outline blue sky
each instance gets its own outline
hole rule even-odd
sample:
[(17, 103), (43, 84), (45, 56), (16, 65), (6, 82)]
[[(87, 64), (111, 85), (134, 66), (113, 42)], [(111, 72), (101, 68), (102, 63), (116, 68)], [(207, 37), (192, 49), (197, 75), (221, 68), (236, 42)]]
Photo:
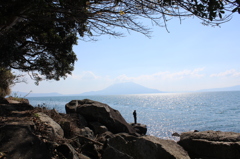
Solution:
[(14, 86), (11, 90), (22, 92), (44, 93), (57, 92), (63, 94), (73, 94), (101, 90), (115, 83), (131, 81), (146, 87), (157, 89), (163, 91), (193, 91), (203, 89), (226, 87), (240, 85), (240, 46), (239, 39), (240, 35), (239, 28), (240, 15), (235, 14), (232, 20), (218, 27), (205, 26), (201, 24), (201, 21), (196, 18), (190, 18), (183, 20), (181, 25), (179, 19), (173, 19), (168, 22), (168, 29), (170, 33), (167, 32), (165, 28), (148, 25), (152, 30), (151, 38), (135, 32), (130, 32), (124, 31), (125, 37), (117, 38), (106, 36), (98, 37), (98, 41), (91, 41), (89, 42), (79, 41), (77, 46), (74, 46), (74, 50), (77, 55), (78, 59), (75, 65), (75, 69), (67, 79), (58, 81), (42, 81), (39, 86), (35, 86), (33, 81), (29, 78), (27, 84), (21, 83)]

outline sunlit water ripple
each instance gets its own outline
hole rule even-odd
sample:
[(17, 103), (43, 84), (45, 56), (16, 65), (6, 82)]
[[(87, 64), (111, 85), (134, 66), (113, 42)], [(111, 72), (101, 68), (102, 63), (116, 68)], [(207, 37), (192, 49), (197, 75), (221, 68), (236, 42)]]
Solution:
[(60, 112), (65, 112), (65, 104), (72, 100), (77, 99), (81, 100), (86, 98), (108, 104), (111, 107), (120, 111), (120, 112), (127, 122), (133, 122), (133, 117), (132, 113), (135, 109), (137, 112), (138, 123), (147, 124), (148, 130), (148, 135), (153, 135), (162, 138), (168, 138), (176, 140), (178, 139), (170, 134), (174, 132), (182, 132), (196, 130), (202, 131), (207, 130), (231, 131), (240, 132), (240, 115), (240, 92), (237, 91), (233, 92), (219, 92), (197, 93), (174, 93), (152, 94), (137, 95), (99, 96), (72, 96), (50, 97), (29, 97), (28, 99), (33, 106), (41, 105), (44, 103), (47, 107), (56, 109)]

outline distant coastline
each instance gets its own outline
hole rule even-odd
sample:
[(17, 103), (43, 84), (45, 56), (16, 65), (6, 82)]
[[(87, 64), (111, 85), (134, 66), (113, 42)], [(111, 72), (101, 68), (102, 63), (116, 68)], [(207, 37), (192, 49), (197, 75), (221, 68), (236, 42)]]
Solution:
[(137, 94), (147, 94), (166, 93), (185, 93), (204, 92), (212, 92), (231, 91), (240, 91), (240, 85), (229, 87), (219, 88), (205, 89), (194, 91), (188, 91), (170, 92), (166, 92), (155, 89), (148, 88), (135, 83), (129, 82), (125, 83), (116, 84), (112, 85), (102, 90), (98, 91), (93, 91), (76, 94), (62, 94), (55, 92), (47, 93), (21, 92), (13, 91), (11, 95), (11, 96), (26, 97), (40, 97), (59, 96), (83, 96), (102, 95), (118, 95)]

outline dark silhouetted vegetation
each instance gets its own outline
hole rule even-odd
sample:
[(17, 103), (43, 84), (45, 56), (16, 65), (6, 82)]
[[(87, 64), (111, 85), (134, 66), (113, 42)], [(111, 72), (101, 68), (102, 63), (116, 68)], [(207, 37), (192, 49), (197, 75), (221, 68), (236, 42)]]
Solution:
[(65, 1), (61, 0), (0, 0), (0, 68), (15, 69), (31, 73), (31, 76), (37, 83), (43, 79), (51, 79), (58, 80), (65, 77), (73, 71), (75, 63), (77, 59), (76, 55), (71, 48), (77, 44), (77, 39), (86, 40), (92, 39), (96, 36), (105, 35), (120, 36), (123, 34), (116, 31), (116, 28), (120, 28), (138, 32), (150, 37), (150, 32), (149, 28), (143, 25), (140, 21), (144, 18), (150, 19), (154, 25), (167, 27), (167, 21), (175, 17), (181, 19), (191, 16), (195, 16), (201, 19), (204, 24), (211, 25), (217, 25), (229, 21), (234, 12), (240, 12), (239, 0), (234, 1), (224, 0), (69, 0)]

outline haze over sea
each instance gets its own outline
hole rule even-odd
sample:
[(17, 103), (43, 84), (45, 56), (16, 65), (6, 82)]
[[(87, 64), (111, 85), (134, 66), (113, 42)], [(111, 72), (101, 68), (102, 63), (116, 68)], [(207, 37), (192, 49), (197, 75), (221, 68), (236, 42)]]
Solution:
[(107, 104), (113, 108), (119, 110), (120, 112), (127, 122), (133, 122), (133, 117), (132, 113), (135, 109), (137, 112), (137, 118), (139, 123), (146, 124), (148, 128), (147, 134), (163, 138), (177, 139), (176, 137), (172, 137), (172, 133), (177, 132), (179, 133), (189, 131), (196, 130), (203, 131), (207, 130), (240, 132), (240, 91), (231, 91), (227, 92), (214, 92), (192, 93), (170, 93), (150, 94), (128, 95), (119, 95), (97, 96), (68, 96), (46, 97), (28, 97), (31, 105), (35, 106), (44, 104), (47, 108), (55, 108), (60, 112), (65, 113), (65, 104), (75, 99), (79, 100), (88, 98), (89, 99), (98, 101)]

